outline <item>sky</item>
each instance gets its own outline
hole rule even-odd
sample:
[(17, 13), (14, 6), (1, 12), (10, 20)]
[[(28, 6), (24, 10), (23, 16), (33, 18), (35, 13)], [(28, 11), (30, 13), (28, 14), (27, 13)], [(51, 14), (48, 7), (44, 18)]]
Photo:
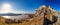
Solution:
[(50, 7), (57, 11), (60, 12), (60, 0), (0, 0), (0, 13), (35, 13), (36, 9), (43, 5), (50, 6), (52, 6)]

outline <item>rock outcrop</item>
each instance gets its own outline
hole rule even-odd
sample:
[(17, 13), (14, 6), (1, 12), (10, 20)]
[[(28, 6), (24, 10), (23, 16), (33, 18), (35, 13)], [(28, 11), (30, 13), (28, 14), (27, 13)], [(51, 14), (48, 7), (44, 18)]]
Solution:
[(42, 6), (36, 10), (35, 17), (40, 17), (41, 18), (41, 22), (43, 22), (39, 25), (44, 25), (42, 24), (47, 25), (52, 24), (57, 22), (58, 16), (58, 12), (57, 12), (51, 8), (49, 7), (51, 6), (46, 6), (44, 5)]

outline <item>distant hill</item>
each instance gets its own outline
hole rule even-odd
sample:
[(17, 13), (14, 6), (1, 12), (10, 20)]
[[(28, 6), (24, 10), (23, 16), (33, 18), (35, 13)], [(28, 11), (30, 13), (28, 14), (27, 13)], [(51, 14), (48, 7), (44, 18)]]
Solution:
[(18, 14), (10, 13), (6, 13), (4, 14), (0, 14), (0, 16), (14, 16), (21, 15), (23, 14)]

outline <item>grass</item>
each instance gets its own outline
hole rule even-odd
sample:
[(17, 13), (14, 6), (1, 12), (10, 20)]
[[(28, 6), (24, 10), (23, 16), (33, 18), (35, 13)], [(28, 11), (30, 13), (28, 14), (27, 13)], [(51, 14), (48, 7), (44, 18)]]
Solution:
[[(43, 22), (43, 17), (41, 18), (42, 17), (37, 17), (29, 19), (28, 21), (24, 21), (21, 23), (17, 23), (7, 24), (4, 22), (4, 18), (1, 18), (0, 16), (0, 25), (42, 25), (43, 24), (42, 20)], [(60, 25), (60, 14), (57, 22), (56, 25)]]
[(23, 21), (22, 23), (17, 23), (7, 24), (4, 22), (4, 18), (1, 18), (0, 16), (0, 25), (40, 25), (40, 21), (38, 17), (37, 19), (35, 18), (31, 18), (31, 19), (27, 21)]

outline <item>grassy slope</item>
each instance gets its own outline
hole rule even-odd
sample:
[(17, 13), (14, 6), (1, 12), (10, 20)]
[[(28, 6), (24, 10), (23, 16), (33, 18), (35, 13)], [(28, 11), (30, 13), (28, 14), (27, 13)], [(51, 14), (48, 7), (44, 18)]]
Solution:
[(58, 18), (57, 25), (60, 25), (60, 12), (58, 15), (59, 17)]
[[(39, 25), (40, 23), (40, 19), (39, 16), (36, 20), (36, 18), (33, 18), (28, 21), (23, 21), (22, 23), (18, 23), (8, 24), (5, 23), (0, 21), (0, 25)], [(2, 20), (4, 21), (3, 18)], [(1, 19), (0, 18), (0, 20), (1, 20)]]
[[(0, 25), (41, 25), (41, 21), (42, 17), (40, 20), (40, 17), (34, 18), (32, 18), (28, 21), (24, 21), (21, 23), (19, 23), (7, 24), (1, 21), (1, 20), (5, 21), (3, 20), (5, 19), (0, 17)], [(60, 13), (59, 15), (58, 22), (55, 24), (60, 25)]]

